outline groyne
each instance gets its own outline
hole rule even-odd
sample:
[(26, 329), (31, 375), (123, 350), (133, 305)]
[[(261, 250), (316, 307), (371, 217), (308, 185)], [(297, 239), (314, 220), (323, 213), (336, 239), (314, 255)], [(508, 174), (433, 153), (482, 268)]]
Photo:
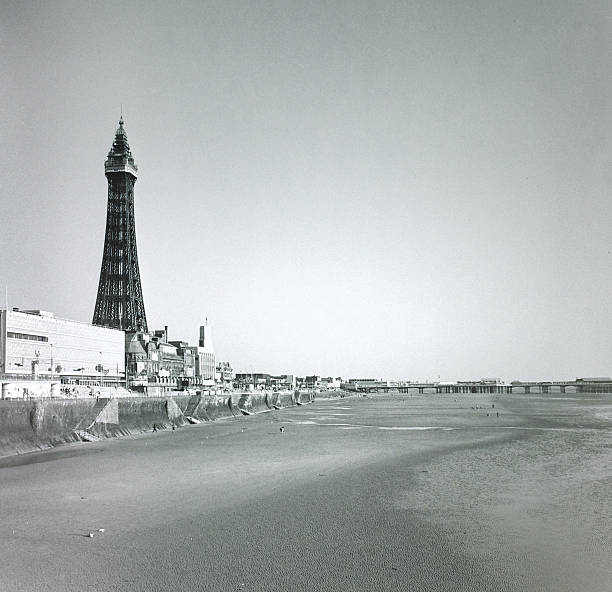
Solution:
[(0, 456), (7, 456), (47, 449), (66, 443), (82, 441), (93, 441), (107, 437), (114, 437), (175, 428), (187, 424), (203, 423), (225, 418), (235, 418), (314, 402), (315, 393), (263, 393), (257, 392), (222, 396), (198, 394), (157, 397), (126, 397), (70, 400), (44, 398), (32, 400), (0, 400)]

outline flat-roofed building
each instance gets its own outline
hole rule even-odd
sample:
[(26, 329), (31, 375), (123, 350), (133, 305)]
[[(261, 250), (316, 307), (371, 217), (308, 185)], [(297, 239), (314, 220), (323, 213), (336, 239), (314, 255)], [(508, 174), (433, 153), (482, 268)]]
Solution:
[(270, 376), (269, 381), (269, 386), (276, 390), (294, 390), (296, 382), (294, 375), (277, 375), (275, 376)]
[(241, 389), (248, 388), (264, 388), (270, 384), (270, 375), (265, 373), (235, 373), (234, 384), (235, 388)]
[(342, 381), (341, 377), (322, 377), (320, 381), (321, 383), (321, 387), (328, 390), (336, 390), (340, 389)]
[(124, 383), (125, 378), (125, 339), (123, 331), (101, 327), (82, 322), (57, 318), (50, 312), (39, 310), (0, 309), (0, 373), (8, 378), (42, 378), (54, 380), (60, 379), (62, 383), (111, 386)]
[(578, 393), (605, 393), (612, 392), (612, 377), (587, 377), (585, 378), (577, 378), (575, 382), (576, 388)]
[(216, 372), (216, 364), (212, 334), (212, 329), (208, 322), (208, 318), (206, 318), (205, 324), (199, 327), (200, 334), (198, 346), (193, 346), (190, 348), (194, 356), (195, 370), (195, 384), (205, 386), (211, 386), (215, 384)]

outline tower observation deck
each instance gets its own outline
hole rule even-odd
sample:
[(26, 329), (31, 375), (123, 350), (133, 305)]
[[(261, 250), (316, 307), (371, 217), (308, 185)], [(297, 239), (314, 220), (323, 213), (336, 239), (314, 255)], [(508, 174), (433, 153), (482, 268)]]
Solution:
[(93, 319), (93, 324), (128, 331), (147, 331), (147, 325), (138, 263), (134, 211), (134, 185), (136, 181), (138, 169), (130, 150), (122, 117), (112, 145), (105, 162), (105, 173), (108, 184), (108, 198), (105, 239), (101, 271)]

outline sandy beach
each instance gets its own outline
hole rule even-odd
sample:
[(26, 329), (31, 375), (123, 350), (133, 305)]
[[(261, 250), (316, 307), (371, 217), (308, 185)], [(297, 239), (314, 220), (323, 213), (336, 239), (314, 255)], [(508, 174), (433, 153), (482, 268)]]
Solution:
[(391, 395), (320, 400), (311, 405), (129, 438), (60, 447), (51, 451), (0, 460), (0, 590), (23, 591), (281, 590), (568, 591), (607, 592), (612, 580), (612, 395)]

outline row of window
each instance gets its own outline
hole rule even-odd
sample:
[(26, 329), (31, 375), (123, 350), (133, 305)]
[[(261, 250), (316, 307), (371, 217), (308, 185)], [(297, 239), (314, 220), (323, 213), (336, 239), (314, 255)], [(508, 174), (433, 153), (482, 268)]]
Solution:
[(27, 334), (21, 333), (11, 332), (7, 332), (7, 338), (13, 338), (18, 339), (35, 341), (42, 342), (48, 342), (48, 337), (44, 336)]
[[(44, 331), (49, 333), (55, 341), (59, 342), (60, 340), (71, 344), (78, 340), (79, 344), (83, 342), (92, 342), (102, 345), (103, 349), (116, 348), (119, 343), (123, 349), (124, 337), (123, 332), (95, 326), (88, 325), (84, 323), (63, 322), (57, 319), (52, 323), (42, 321), (34, 315), (27, 315), (32, 317), (33, 323), (30, 319), (22, 320), (17, 324), (9, 325), (10, 328), (19, 329), (22, 331)], [(7, 336), (11, 337), (11, 332), (7, 330)], [(22, 335), (22, 333), (15, 332), (14, 335)], [(96, 346), (98, 351), (102, 348)]]

